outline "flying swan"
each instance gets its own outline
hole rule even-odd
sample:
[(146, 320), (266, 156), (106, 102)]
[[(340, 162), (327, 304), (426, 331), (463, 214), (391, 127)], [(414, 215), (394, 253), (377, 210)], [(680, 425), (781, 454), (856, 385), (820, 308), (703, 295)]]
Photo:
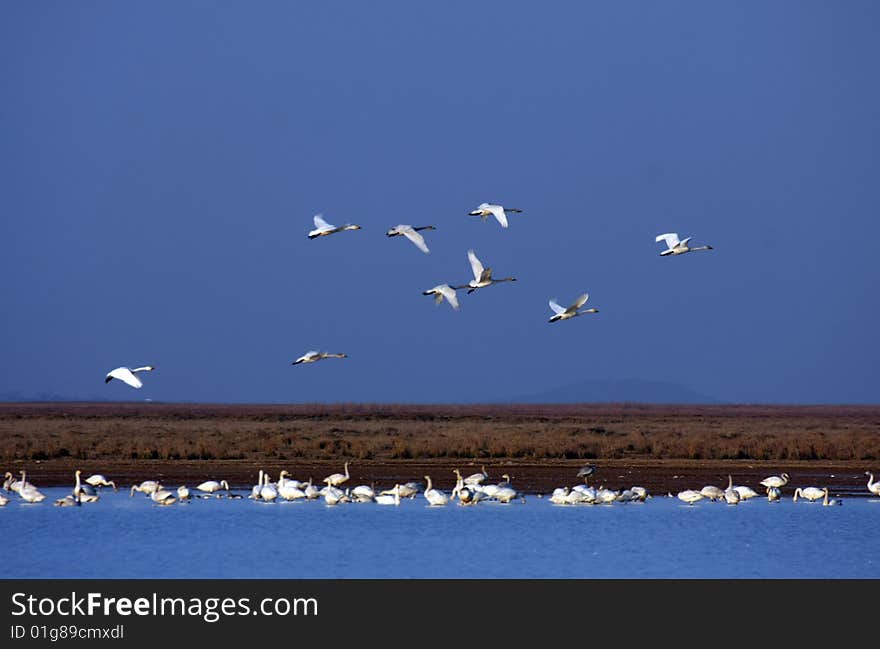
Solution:
[(584, 293), (571, 305), (566, 308), (559, 305), (555, 299), (549, 300), (549, 305), (554, 314), (548, 321), (551, 323), (561, 320), (565, 320), (588, 313), (598, 313), (598, 309), (592, 308), (578, 311), (588, 300), (590, 294)]
[(677, 233), (668, 233), (655, 236), (655, 242), (665, 241), (668, 248), (660, 253), (661, 256), (674, 255), (678, 255), (690, 252), (704, 250), (713, 250), (712, 246), (708, 245), (697, 247), (689, 247), (688, 243), (693, 237), (688, 237), (680, 241)]

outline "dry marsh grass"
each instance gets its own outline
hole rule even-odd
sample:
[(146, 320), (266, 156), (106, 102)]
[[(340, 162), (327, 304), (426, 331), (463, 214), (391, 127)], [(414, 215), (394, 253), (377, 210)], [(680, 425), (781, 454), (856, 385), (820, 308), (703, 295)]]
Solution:
[(201, 460), (314, 461), (351, 459), (381, 462), (451, 460), (522, 462), (554, 460), (738, 460), (773, 461), (877, 461), (880, 457), (880, 406), (687, 406), (624, 404), (522, 405), (420, 405), (370, 404), (236, 405), (135, 403), (0, 403), (0, 459), (7, 461), (41, 461), (57, 459), (197, 461)]

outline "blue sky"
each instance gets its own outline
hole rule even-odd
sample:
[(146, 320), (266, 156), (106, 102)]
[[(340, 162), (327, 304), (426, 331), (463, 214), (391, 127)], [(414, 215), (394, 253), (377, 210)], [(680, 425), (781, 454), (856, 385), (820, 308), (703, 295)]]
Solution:
[[(872, 2), (381, 3), (95, 2), (4, 3), (0, 9), (0, 147), (3, 301), (0, 395), (187, 401), (498, 401), (583, 381), (639, 379), (677, 384), (726, 402), (878, 403), (878, 245), (880, 188), (877, 4)], [(515, 275), (519, 280), (463, 295), (459, 313), (420, 294), (425, 288), (470, 280), (469, 247), (499, 276)], [(548, 325), (550, 297), (568, 302), (585, 290), (600, 314)], [(673, 231), (715, 250), (661, 259), (655, 234)], [(109, 368), (156, 364), (140, 392), (102, 379)], [(466, 214), (484, 200), (520, 208), (507, 230)], [(431, 255), (383, 232), (399, 223), (437, 226), (427, 237)], [(309, 241), (306, 236), (318, 211), (331, 223), (358, 222), (364, 229)], [(346, 352), (350, 358), (294, 367), (290, 362), (309, 349)]]

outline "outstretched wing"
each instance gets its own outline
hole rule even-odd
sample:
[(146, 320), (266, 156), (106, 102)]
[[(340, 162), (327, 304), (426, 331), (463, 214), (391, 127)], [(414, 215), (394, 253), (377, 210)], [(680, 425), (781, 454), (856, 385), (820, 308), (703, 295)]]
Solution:
[(574, 313), (584, 305), (587, 301), (590, 295), (586, 293), (580, 296), (572, 305), (568, 307), (567, 311)]
[(555, 299), (551, 299), (549, 302), (550, 309), (554, 311), (555, 314), (561, 314), (565, 313), (566, 309), (557, 303)]
[(680, 243), (679, 238), (677, 233), (665, 233), (665, 234), (656, 235), (655, 242), (665, 241), (668, 249), (671, 249), (675, 247)]
[(503, 207), (496, 205), (492, 205), (487, 207), (487, 208), (495, 217), (503, 228), (508, 228), (508, 223), (507, 218), (505, 213)]
[(108, 373), (107, 377), (118, 379), (135, 388), (141, 388), (143, 384), (138, 377), (131, 372), (129, 368), (125, 367), (119, 367)]
[(693, 237), (688, 237), (680, 241), (678, 245), (682, 246), (683, 247), (687, 245), (688, 243), (692, 238)]
[(430, 252), (422, 235), (410, 226), (398, 226), (399, 230), (403, 233), (403, 235), (418, 247), (423, 252), (427, 254)]
[(484, 271), (484, 267), (480, 261), (476, 256), (474, 250), (468, 250), (468, 258), (470, 262), (472, 269), (473, 274), (475, 279), (479, 281)]
[(331, 225), (324, 220), (321, 214), (316, 214), (313, 218), (316, 229), (332, 229), (334, 226)]
[(458, 310), (459, 308), (459, 303), (456, 291), (448, 285), (445, 284), (438, 287), (439, 293), (448, 300), (453, 309)]

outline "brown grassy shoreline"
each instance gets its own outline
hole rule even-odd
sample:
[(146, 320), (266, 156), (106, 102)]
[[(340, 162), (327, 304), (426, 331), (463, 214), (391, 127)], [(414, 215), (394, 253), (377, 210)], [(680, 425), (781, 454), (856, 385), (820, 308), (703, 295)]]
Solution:
[(428, 473), (444, 488), (452, 486), (453, 466), (470, 473), (484, 463), (493, 479), (510, 472), (520, 489), (541, 493), (574, 481), (577, 468), (588, 461), (601, 467), (595, 479), (615, 488), (641, 484), (656, 493), (725, 482), (728, 472), (740, 483), (754, 485), (764, 476), (787, 470), (794, 484), (825, 484), (841, 492), (866, 493), (864, 471), (880, 467), (880, 406), (687, 406), (635, 404), (493, 405), (306, 404), (298, 405), (115, 403), (0, 403), (0, 463), (10, 472), (25, 468), (41, 485), (69, 484), (74, 468), (108, 474), (126, 484), (155, 476), (174, 484), (221, 477), (240, 486), (254, 484), (259, 468), (276, 472), (284, 468), (300, 479), (320, 478), (341, 469), (343, 460), (351, 460), (352, 484), (417, 479)]

